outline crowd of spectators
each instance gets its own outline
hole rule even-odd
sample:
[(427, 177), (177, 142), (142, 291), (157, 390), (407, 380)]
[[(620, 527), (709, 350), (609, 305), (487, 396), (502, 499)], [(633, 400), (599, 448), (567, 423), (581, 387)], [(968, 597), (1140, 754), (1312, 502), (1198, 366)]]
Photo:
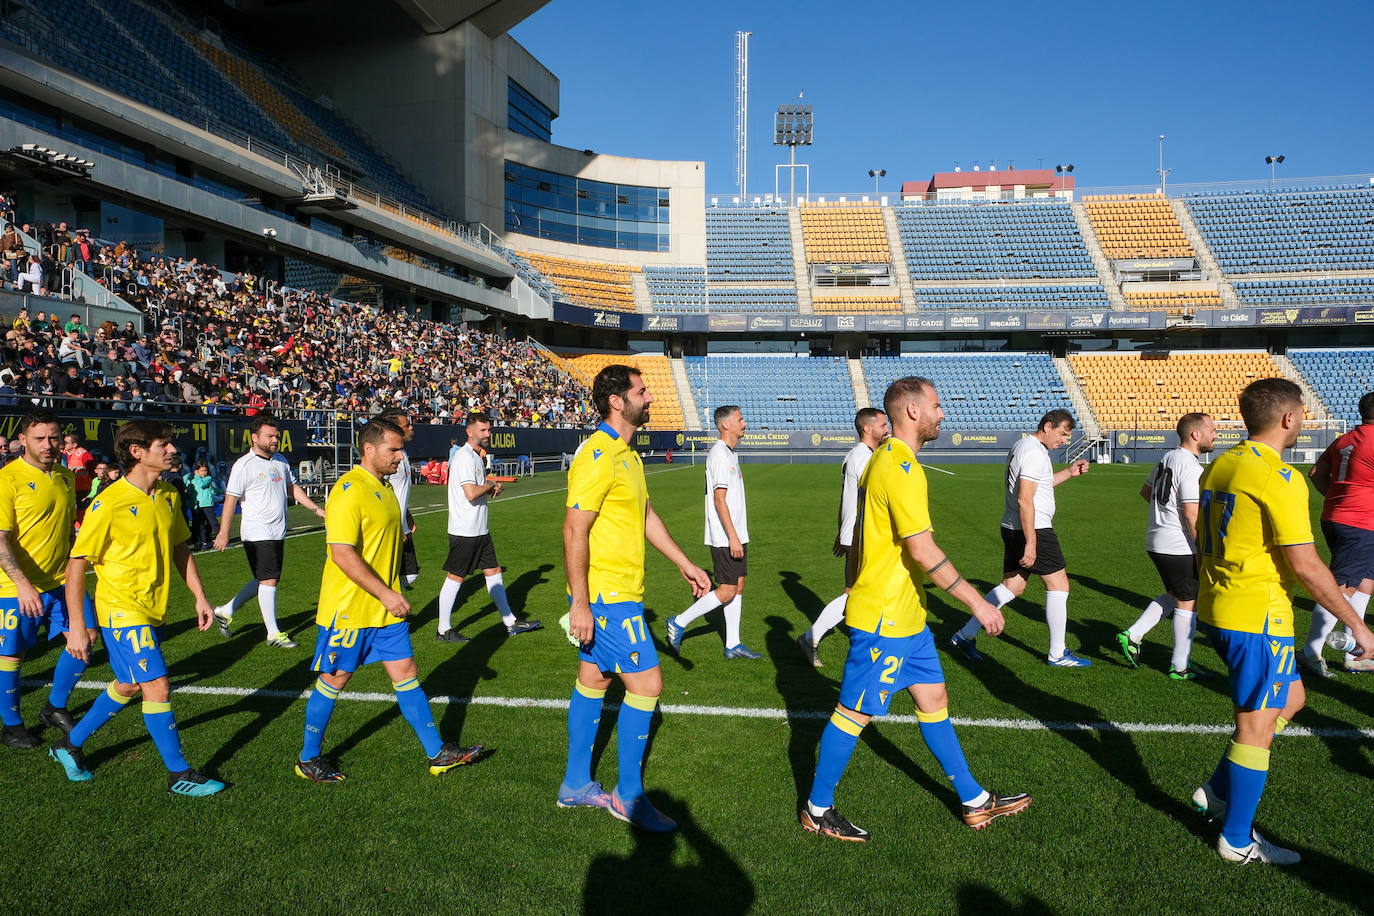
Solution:
[[(102, 282), (145, 314), (151, 333), (133, 322), (86, 327), (78, 316), (50, 310), (4, 317), (5, 341), (0, 356), (0, 407), (37, 403), (58, 408), (158, 409), (251, 415), (262, 409), (374, 415), (393, 405), (406, 408), (419, 423), (451, 423), (473, 410), (486, 411), (500, 426), (581, 427), (595, 425), (595, 415), (586, 386), (552, 366), (532, 343), (469, 327), (434, 321), (412, 312), (339, 301), (311, 291), (289, 290), (245, 272), (233, 276), (193, 258), (143, 257), (129, 245), (92, 242), (86, 230), (69, 231), (64, 223), (50, 227), (55, 242), (38, 232), (48, 261), (61, 259)], [(16, 287), (20, 282), (12, 271), (4, 275)], [(0, 255), (5, 251), (6, 237), (0, 235)]]

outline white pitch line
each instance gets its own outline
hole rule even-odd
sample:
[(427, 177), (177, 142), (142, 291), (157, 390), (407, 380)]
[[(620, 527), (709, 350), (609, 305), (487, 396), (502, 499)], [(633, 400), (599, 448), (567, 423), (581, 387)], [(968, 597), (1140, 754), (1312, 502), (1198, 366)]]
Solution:
[(933, 465), (922, 465), (923, 468), (936, 471), (951, 476), (957, 476), (955, 473)]
[[(1169, 734), (1210, 735), (1231, 734), (1232, 725), (1093, 721), (1080, 722), (998, 717), (950, 717), (956, 726), (1026, 731), (1073, 732), (1097, 732), (1115, 734)], [(831, 710), (795, 710), (772, 707), (740, 707), (663, 703), (660, 707), (665, 714), (696, 716), (774, 720), (823, 720), (831, 718)], [(431, 702), (443, 705), (466, 705), (521, 709), (530, 708), (565, 711), (570, 703), (565, 699), (510, 697), (459, 697), (440, 695), (430, 697)], [(180, 685), (172, 687), (174, 694), (295, 700), (307, 699), (312, 691), (214, 686)], [(1374, 728), (1310, 728), (1290, 725), (1283, 733), (1284, 737), (1311, 737), (1361, 740), (1374, 738)], [(344, 693), (338, 699), (358, 702), (389, 703), (395, 700), (394, 693), (364, 692)], [(916, 715), (889, 715), (879, 720), (904, 725), (919, 724)], [(105, 690), (108, 683), (82, 680), (77, 685), (78, 689)], [(49, 682), (27, 680), (21, 686), (36, 688), (47, 687)]]

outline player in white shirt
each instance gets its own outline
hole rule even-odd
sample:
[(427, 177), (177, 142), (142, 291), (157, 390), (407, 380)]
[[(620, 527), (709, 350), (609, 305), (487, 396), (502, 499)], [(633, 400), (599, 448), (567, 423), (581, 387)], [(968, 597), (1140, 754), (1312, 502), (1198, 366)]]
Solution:
[(518, 620), (510, 608), (488, 523), (488, 500), (502, 492), (501, 482), (487, 482), (483, 458), (479, 451), (490, 444), (491, 422), (487, 414), (475, 412), (468, 415), (466, 422), (466, 444), (451, 451), (448, 487), (448, 519), (449, 551), (443, 567), (446, 574), (439, 596), (439, 618), (436, 639), (442, 642), (465, 642), (469, 639), (452, 626), (452, 615), (464, 579), (479, 567), (484, 572), (486, 588), (500, 614), (508, 635), (516, 635), (541, 628), (539, 620)]
[(228, 546), (230, 529), (237, 507), (242, 503), (240, 534), (252, 577), (229, 602), (213, 609), (222, 636), (230, 637), (234, 613), (248, 601), (257, 598), (267, 632), (267, 645), (283, 648), (297, 648), (297, 643), (281, 631), (276, 618), (276, 590), (282, 572), (287, 521), (288, 495), (323, 520), (324, 512), (297, 482), (288, 460), (279, 454), (279, 431), (276, 418), (267, 413), (258, 413), (250, 426), (251, 449), (234, 463), (228, 478), (219, 531), (213, 546), (222, 553)]
[(740, 623), (742, 615), (742, 598), (747, 570), (747, 545), (749, 540), (744, 486), (735, 449), (747, 426), (739, 405), (722, 405), (713, 414), (719, 438), (708, 453), (706, 469), (705, 516), (705, 543), (710, 549), (717, 588), (699, 599), (686, 610), (666, 621), (667, 643), (674, 653), (679, 653), (686, 625), (719, 607), (724, 607), (725, 629), (725, 658), (730, 659), (757, 659), (763, 657), (743, 644), (740, 638)]
[[(1070, 586), (1064, 557), (1052, 524), (1055, 507), (1054, 488), (1071, 478), (1087, 473), (1090, 463), (1080, 458), (1058, 472), (1054, 471), (1049, 451), (1066, 446), (1077, 423), (1068, 410), (1054, 409), (1042, 416), (1036, 432), (1023, 438), (1009, 451), (1005, 481), (1005, 504), (1000, 531), (1004, 545), (1003, 580), (986, 595), (988, 602), (999, 608), (1022, 594), (1031, 575), (1040, 575), (1046, 589), (1046, 616), (1050, 639), (1047, 662), (1054, 667), (1088, 667), (1091, 662), (1066, 650), (1067, 600)], [(982, 625), (973, 617), (951, 639), (951, 643), (973, 661), (983, 660), (974, 643)]]
[(1175, 427), (1180, 443), (1155, 465), (1139, 493), (1151, 506), (1146, 535), (1146, 550), (1164, 582), (1165, 592), (1154, 598), (1141, 615), (1129, 628), (1115, 635), (1127, 663), (1133, 668), (1139, 668), (1140, 644), (1147, 633), (1163, 619), (1172, 616), (1174, 645), (1169, 677), (1176, 680), (1192, 680), (1209, 676), (1188, 664), (1196, 623), (1194, 607), (1199, 587), (1195, 533), (1198, 515), (1199, 483), (1202, 472), (1199, 455), (1213, 451), (1217, 434), (1212, 417), (1202, 413), (1189, 413), (1182, 416)]
[[(413, 534), (416, 526), (409, 508), (409, 498), (412, 482), (412, 466), (408, 453), (402, 450), (396, 470), (387, 478), (401, 508), (403, 523), (403, 537), (400, 573), (403, 591), (412, 589), (420, 570), (413, 540)], [(403, 408), (391, 407), (377, 414), (377, 418), (389, 421), (402, 430), (404, 444), (412, 441), (414, 434), (413, 424), (407, 412)]]
[[(853, 422), (860, 441), (845, 455), (842, 466), (842, 495), (839, 513), (839, 527), (833, 548), (834, 556), (847, 559), (852, 542), (858, 505), (858, 483), (874, 451), (889, 436), (888, 416), (880, 409), (870, 407), (859, 409)], [(844, 592), (826, 605), (818, 616), (811, 628), (797, 638), (798, 645), (814, 667), (822, 667), (818, 652), (819, 642), (844, 619), (847, 599), (851, 586), (849, 565), (846, 561), (846, 578)]]

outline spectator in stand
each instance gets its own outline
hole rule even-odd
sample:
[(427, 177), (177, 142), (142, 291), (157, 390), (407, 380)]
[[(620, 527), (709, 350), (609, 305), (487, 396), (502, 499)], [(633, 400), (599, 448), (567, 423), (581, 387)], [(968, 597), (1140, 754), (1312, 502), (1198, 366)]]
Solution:
[(16, 281), (20, 292), (43, 296), (43, 277), (44, 273), (40, 256), (35, 254), (28, 256), (26, 262), (21, 261), (16, 263), (25, 263), (23, 270), (18, 274)]
[(64, 466), (73, 473), (75, 478), (75, 492), (79, 501), (88, 497), (94, 477), (95, 459), (91, 452), (82, 445), (79, 437), (71, 432), (64, 436), (62, 453)]

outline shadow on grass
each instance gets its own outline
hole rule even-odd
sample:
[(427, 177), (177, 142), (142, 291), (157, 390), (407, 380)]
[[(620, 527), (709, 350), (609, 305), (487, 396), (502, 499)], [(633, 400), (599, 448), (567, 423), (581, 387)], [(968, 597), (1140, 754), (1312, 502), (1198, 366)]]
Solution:
[[(684, 803), (666, 794), (654, 791), (648, 794), (655, 807), (678, 822), (678, 831), (667, 834), (634, 833), (635, 847), (627, 856), (601, 855), (589, 865), (582, 896), (583, 913), (629, 913), (708, 912), (714, 914), (741, 914), (750, 912), (756, 897), (754, 885), (740, 865), (697, 824)], [(691, 864), (678, 864), (674, 858), (680, 842), (685, 845)]]
[(1009, 916), (1048, 916), (1056, 911), (1037, 897), (1030, 895), (1025, 895), (1017, 902), (1003, 896), (991, 888), (973, 884), (961, 884), (955, 892), (956, 911), (961, 914), (978, 914), (997, 913)]
[[(768, 628), (765, 638), (766, 655), (775, 668), (775, 685), (786, 709), (790, 712), (833, 709), (838, 697), (838, 684), (823, 675), (807, 661), (796, 644), (791, 622), (779, 615), (770, 615), (764, 620)], [(804, 801), (810, 789), (814, 773), (817, 746), (826, 723), (825, 717), (807, 717), (792, 715), (787, 720), (789, 732), (787, 755), (792, 772), (798, 807)]]

